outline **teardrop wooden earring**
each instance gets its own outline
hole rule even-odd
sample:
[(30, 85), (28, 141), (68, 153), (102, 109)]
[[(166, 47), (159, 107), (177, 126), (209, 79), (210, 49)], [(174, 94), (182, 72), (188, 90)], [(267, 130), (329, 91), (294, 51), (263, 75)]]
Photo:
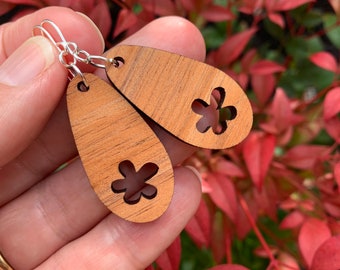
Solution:
[[(152, 130), (135, 109), (126, 99), (168, 131), (187, 143), (200, 147), (218, 149), (230, 147), (242, 141), (249, 133), (252, 123), (252, 112), (250, 104), (245, 94), (235, 81), (221, 71), (205, 64), (182, 56), (155, 49), (137, 46), (117, 46), (110, 50), (106, 57), (91, 55), (77, 47), (75, 43), (66, 41), (58, 27), (51, 20), (44, 20), (36, 29), (53, 42), (59, 51), (59, 61), (70, 71), (71, 79), (67, 91), (67, 102), (70, 121), (78, 151), (91, 185), (102, 202), (114, 213), (127, 220), (135, 222), (149, 222), (162, 215), (170, 203), (173, 194), (174, 180), (172, 165), (164, 147)], [(95, 75), (82, 73), (77, 66), (78, 61), (105, 69), (113, 87)], [(52, 27), (61, 41), (57, 42), (46, 28), (46, 26)]]
[(118, 59), (121, 64), (118, 68), (113, 65), (106, 66), (107, 75), (116, 89), (143, 112), (168, 131), (183, 141), (198, 147), (213, 149), (224, 149), (238, 144), (247, 136), (251, 129), (253, 117), (250, 102), (241, 87), (230, 77), (223, 72), (209, 65), (179, 55), (156, 49), (138, 46), (121, 45), (113, 48), (108, 52), (107, 57), (113, 59)]
[[(136, 222), (147, 222), (156, 219), (167, 209), (172, 197), (174, 186), (172, 164), (161, 142), (134, 108), (116, 91), (109, 84), (92, 74), (84, 74), (88, 87), (83, 86), (83, 77), (77, 75), (70, 83), (67, 90), (67, 106), (72, 129), (80, 157), (91, 184), (101, 201), (114, 213), (128, 220)], [(85, 87), (86, 91), (82, 91), (81, 87)]]

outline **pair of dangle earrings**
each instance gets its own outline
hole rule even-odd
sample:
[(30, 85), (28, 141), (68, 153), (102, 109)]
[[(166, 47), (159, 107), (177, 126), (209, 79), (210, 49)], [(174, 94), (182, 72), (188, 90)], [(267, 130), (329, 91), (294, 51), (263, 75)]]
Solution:
[[(59, 52), (59, 60), (70, 72), (70, 82), (67, 89), (67, 107), (73, 134), (80, 157), (92, 187), (101, 201), (115, 214), (127, 220), (135, 222), (149, 222), (161, 216), (170, 204), (174, 188), (174, 177), (172, 164), (163, 145), (144, 119), (145, 115), (182, 141), (198, 147), (214, 149), (222, 149), (234, 146), (243, 140), (248, 134), (252, 125), (252, 112), (250, 103), (244, 92), (237, 83), (223, 72), (211, 66), (183, 56), (148, 47), (125, 45), (119, 45), (109, 50), (105, 56), (94, 56), (79, 48), (74, 42), (66, 41), (57, 25), (48, 19), (34, 28), (34, 35), (37, 29), (54, 44)], [(91, 73), (82, 73), (77, 66), (78, 61), (105, 69), (110, 84)], [(57, 41), (47, 29), (52, 29), (60, 41)]]

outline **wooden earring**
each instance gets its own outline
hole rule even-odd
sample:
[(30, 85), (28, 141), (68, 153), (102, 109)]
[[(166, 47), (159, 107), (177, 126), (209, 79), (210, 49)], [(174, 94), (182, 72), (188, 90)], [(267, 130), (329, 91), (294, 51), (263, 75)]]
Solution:
[(124, 98), (107, 83), (93, 74), (83, 74), (89, 86), (82, 91), (83, 78), (79, 76), (75, 77), (69, 84), (67, 91), (67, 106), (72, 130), (81, 160), (92, 187), (100, 199), (112, 212), (125, 219), (136, 222), (147, 222), (158, 218), (167, 208), (171, 200), (174, 188), (173, 173), (171, 162), (161, 142), (139, 114)]
[[(163, 145), (139, 113), (141, 111), (161, 126), (184, 142), (203, 148), (220, 149), (231, 147), (242, 141), (250, 131), (252, 123), (252, 112), (250, 103), (245, 94), (236, 82), (220, 70), (203, 63), (175, 54), (147, 47), (123, 45), (112, 48), (105, 57), (91, 55), (77, 47), (75, 43), (66, 41), (58, 27), (49, 20), (45, 20), (36, 28), (53, 42), (59, 51), (60, 62), (70, 71), (71, 81), (67, 89), (67, 105), (72, 130), (81, 160), (92, 187), (102, 202), (115, 214), (127, 220), (135, 222), (147, 222), (155, 220), (163, 214), (170, 204), (174, 188), (174, 176), (171, 162)], [(105, 69), (112, 86), (95, 75), (82, 73), (77, 66), (77, 62), (83, 62)], [(55, 30), (61, 41), (57, 42), (46, 29), (46, 25)]]
[(220, 70), (208, 65), (183, 56), (156, 49), (138, 46), (121, 45), (113, 48), (108, 52), (107, 57), (111, 59), (118, 59), (121, 64), (117, 67), (111, 64), (106, 69), (108, 77), (117, 90), (121, 92), (128, 100), (161, 126), (181, 140), (198, 147), (213, 149), (224, 149), (238, 144), (247, 136), (251, 129), (253, 117), (250, 102), (241, 87), (230, 77)]

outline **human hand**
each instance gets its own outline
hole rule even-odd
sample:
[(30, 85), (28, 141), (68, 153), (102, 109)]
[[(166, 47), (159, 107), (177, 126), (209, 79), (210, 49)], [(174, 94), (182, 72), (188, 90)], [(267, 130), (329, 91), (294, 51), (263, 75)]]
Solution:
[[(55, 22), (62, 30), (67, 40), (74, 41), (83, 49), (93, 54), (101, 54), (103, 49), (103, 41), (98, 31), (87, 18), (70, 10), (62, 8), (45, 8), (11, 23), (0, 26), (0, 209), (0, 252), (15, 269), (143, 269), (153, 262), (181, 231), (196, 209), (200, 199), (200, 185), (197, 174), (187, 167), (175, 167), (175, 189), (172, 201), (167, 211), (160, 218), (153, 222), (142, 224), (128, 222), (110, 213), (97, 197), (89, 184), (81, 163), (77, 158), (66, 167), (54, 173), (59, 166), (75, 157), (77, 153), (67, 115), (64, 93), (67, 82), (67, 71), (58, 61), (56, 50), (48, 40), (41, 37), (30, 38), (33, 26), (48, 18)], [(169, 17), (156, 20), (128, 39), (123, 43), (153, 47), (181, 54), (199, 60), (204, 58), (204, 42), (196, 28), (181, 18)], [(173, 163), (177, 164), (192, 153), (193, 148), (179, 141), (156, 126), (155, 130), (165, 146)]]

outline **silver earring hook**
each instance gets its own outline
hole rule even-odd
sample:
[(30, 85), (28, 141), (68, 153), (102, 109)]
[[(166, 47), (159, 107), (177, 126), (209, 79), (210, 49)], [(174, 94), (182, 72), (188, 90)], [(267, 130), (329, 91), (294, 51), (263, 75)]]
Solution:
[[(86, 88), (90, 87), (89, 86), (84, 75), (76, 65), (77, 61), (86, 62), (85, 60), (79, 57), (79, 52), (80, 52), (76, 43), (66, 41), (66, 40), (59, 27), (52, 21), (48, 19), (44, 19), (39, 25), (34, 26), (33, 31), (33, 36), (37, 35), (36, 30), (40, 30), (40, 35), (41, 35), (49, 39), (52, 44), (56, 47), (59, 53), (59, 62), (63, 65), (68, 69), (71, 76), (69, 79), (72, 80), (75, 76), (80, 76)], [(47, 28), (49, 25), (55, 33), (54, 33), (56, 37), (52, 34), (50, 32)], [(85, 51), (80, 51), (83, 53)]]
[[(66, 49), (68, 50), (69, 48), (69, 42), (67, 42), (59, 27), (52, 21), (48, 19), (44, 19), (39, 25), (34, 26), (33, 31), (33, 35), (36, 35), (35, 30), (40, 30), (40, 34), (43, 36), (44, 36), (50, 40), (55, 46), (58, 50), (60, 52)], [(48, 25), (52, 27), (52, 28), (55, 32), (57, 37), (59, 37), (60, 41), (57, 41), (50, 32), (46, 29), (46, 25)], [(61, 44), (61, 49), (60, 47)]]
[[(114, 58), (107, 58), (103, 56), (92, 55), (85, 51), (78, 48), (77, 44), (74, 42), (70, 42), (66, 40), (59, 27), (52, 21), (48, 19), (44, 19), (40, 25), (34, 26), (33, 31), (33, 35), (37, 35), (36, 30), (40, 30), (40, 35), (41, 35), (47, 38), (52, 42), (59, 52), (59, 59), (60, 63), (66, 67), (69, 71), (71, 76), (70, 80), (76, 76), (80, 76), (82, 78), (84, 85), (88, 88), (89, 86), (84, 75), (77, 66), (77, 62), (89, 64), (98, 68), (105, 68), (109, 65), (119, 66), (119, 61)], [(52, 34), (48, 28), (52, 28), (53, 32)]]

